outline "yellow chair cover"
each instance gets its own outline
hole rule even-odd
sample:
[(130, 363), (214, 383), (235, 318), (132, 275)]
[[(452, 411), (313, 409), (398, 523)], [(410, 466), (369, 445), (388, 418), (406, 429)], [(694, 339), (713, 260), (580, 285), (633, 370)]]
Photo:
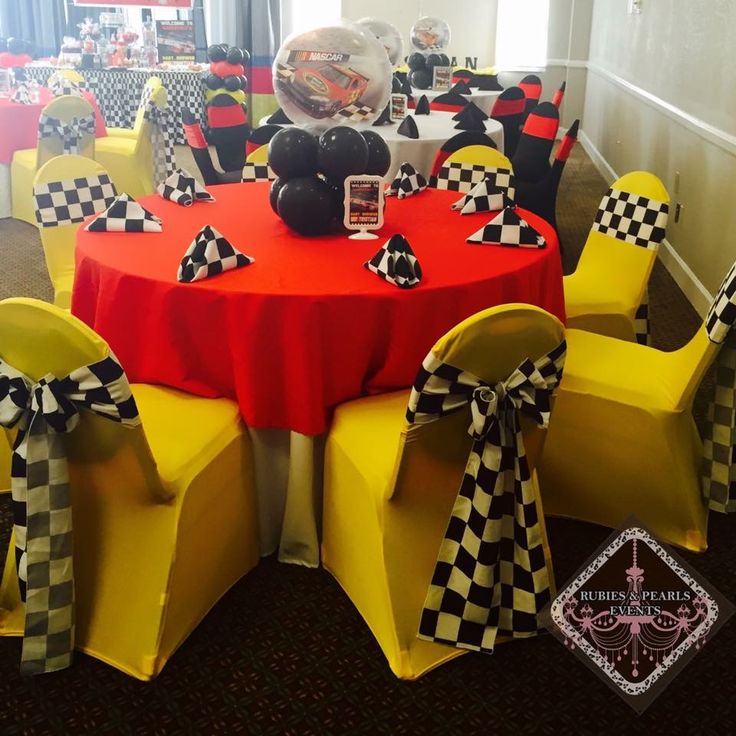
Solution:
[[(657, 255), (658, 242), (649, 248), (629, 243), (591, 228), (575, 273), (564, 277), (565, 301), (568, 327), (632, 341), (637, 339), (637, 311), (642, 303), (646, 303), (647, 284)], [(667, 190), (659, 179), (651, 173), (638, 171), (626, 174), (612, 184), (612, 188), (667, 204), (670, 200)]]
[[(143, 425), (130, 429), (84, 412), (77, 428), (66, 437), (72, 493), (76, 598), (76, 647), (139, 679), (150, 679), (158, 674), (173, 653), (217, 601), (234, 583), (257, 564), (259, 551), (250, 446), (239, 417), (238, 407), (229, 400), (196, 398), (171, 389), (138, 384), (132, 387)], [(10, 299), (0, 302), (0, 357), (34, 380), (49, 373), (66, 376), (74, 368), (98, 361), (109, 353), (108, 345), (89, 328), (59, 308), (31, 299)], [(0, 588), (0, 635), (23, 634), (23, 606), (19, 599), (12, 539)]]
[[(490, 172), (499, 169), (504, 169), (513, 172), (512, 162), (502, 153), (491, 146), (477, 145), (467, 145), (451, 153), (442, 163), (436, 175), (432, 175), (429, 180), (429, 186), (439, 189), (449, 189), (463, 193), (467, 193), (487, 177), (484, 170)], [(455, 171), (459, 167), (469, 175), (459, 180)]]
[[(429, 424), (408, 424), (405, 417), (409, 393), (403, 391), (351, 401), (337, 408), (326, 445), (322, 551), (324, 567), (336, 577), (374, 634), (394, 673), (402, 679), (415, 679), (444, 662), (466, 651), (418, 639), (419, 621), (440, 547), (467, 463), (471, 440), (468, 432), (470, 409), (456, 412)], [(538, 308), (526, 305), (504, 305), (476, 314), (448, 332), (431, 350), (438, 359), (470, 372), (493, 385), (508, 376), (526, 357), (535, 360), (559, 345), (565, 334), (559, 320)], [(524, 424), (524, 440), (530, 469), (533, 473), (545, 432)]]
[[(143, 127), (145, 106), (142, 102), (138, 108), (133, 128), (121, 128), (117, 127), (107, 128), (108, 136), (119, 137), (131, 139), (137, 138), (141, 132)], [(162, 82), (160, 78), (156, 76), (152, 76), (145, 83), (141, 99), (144, 100), (150, 98), (154, 90), (162, 86)]]
[[(38, 169), (49, 160), (64, 153), (62, 140), (57, 137), (40, 139), (37, 148), (20, 150), (14, 153), (11, 166), (12, 217), (34, 225), (36, 222), (32, 191), (34, 177)], [(56, 98), (43, 108), (42, 114), (65, 122), (75, 118), (82, 118), (94, 114), (94, 110), (86, 99), (72, 95), (65, 95)], [(78, 145), (78, 155), (95, 158), (95, 134), (83, 135)]]
[(81, 85), (85, 85), (85, 80), (82, 74), (73, 69), (65, 68), (60, 68), (53, 72), (50, 76), (47, 81), (48, 86), (52, 83), (55, 78), (62, 77), (67, 79), (77, 84)]
[[(155, 188), (150, 130), (151, 124), (143, 118), (138, 133), (133, 137), (110, 135), (98, 140), (95, 158), (109, 173), (119, 192), (124, 192), (136, 198), (152, 194)], [(159, 110), (167, 106), (167, 90), (159, 84), (152, 86), (150, 98)], [(139, 109), (141, 119), (144, 113)]]

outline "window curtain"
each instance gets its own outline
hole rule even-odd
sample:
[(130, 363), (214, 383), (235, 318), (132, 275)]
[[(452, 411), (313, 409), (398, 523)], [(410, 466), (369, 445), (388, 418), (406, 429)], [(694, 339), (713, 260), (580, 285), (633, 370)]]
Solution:
[(0, 0), (0, 36), (5, 38), (12, 37), (18, 38), (31, 42), (34, 47), (34, 56), (48, 56), (57, 54), (66, 29), (65, 0)]

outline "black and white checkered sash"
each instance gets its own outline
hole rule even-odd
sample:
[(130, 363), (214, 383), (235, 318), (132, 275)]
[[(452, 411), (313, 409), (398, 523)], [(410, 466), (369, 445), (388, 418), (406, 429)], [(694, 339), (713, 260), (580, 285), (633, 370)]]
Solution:
[(561, 379), (566, 353), (565, 341), (536, 362), (526, 359), (507, 379), (492, 386), (475, 376), (438, 360), (430, 353), (424, 361), (410, 398), (406, 419), (411, 423), (428, 423), (470, 404), (472, 421), (469, 431), (473, 441), (464, 475), (441, 547), (420, 620), (419, 638), (477, 651), (492, 652), (497, 635), (518, 638), (533, 636), (542, 628), (538, 615), (551, 596), (543, 521), (537, 514), (537, 499), (524, 448), (519, 415), (531, 418), (540, 428), (548, 425), (552, 396)]
[(153, 158), (154, 182), (164, 181), (175, 169), (175, 154), (172, 137), (169, 130), (170, 120), (167, 108), (159, 108), (150, 97), (144, 102), (144, 119), (150, 123), (151, 143)]
[(126, 377), (116, 358), (112, 354), (100, 361), (77, 369), (62, 379), (49, 374), (35, 382), (0, 359), (0, 426), (18, 429), (12, 452), (11, 482), (14, 514), (15, 552), (21, 598), (25, 603), (25, 626), (21, 665), (22, 674), (37, 674), (60, 670), (70, 665), (74, 643), (74, 588), (72, 554), (72, 518), (68, 472), (63, 434), (71, 431), (78, 425), (80, 409), (87, 409), (100, 416), (131, 426), (140, 424), (137, 408)]
[(94, 136), (96, 131), (96, 124), (94, 112), (82, 117), (75, 117), (68, 121), (63, 121), (42, 113), (39, 119), (38, 134), (38, 140), (57, 137), (62, 139), (64, 154), (79, 154), (79, 143), (83, 136), (88, 135)]

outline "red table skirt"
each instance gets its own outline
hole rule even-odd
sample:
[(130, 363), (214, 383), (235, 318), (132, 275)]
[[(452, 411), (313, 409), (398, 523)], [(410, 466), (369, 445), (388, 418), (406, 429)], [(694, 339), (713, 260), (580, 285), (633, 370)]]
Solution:
[[(365, 394), (385, 392), (411, 386), (421, 362), (435, 341), (456, 323), (483, 309), (507, 302), (527, 302), (544, 308), (565, 320), (562, 274), (556, 234), (546, 222), (527, 212), (525, 216), (545, 237), (549, 246), (542, 250), (470, 245), (464, 240), (490, 219), (489, 213), (464, 216), (449, 210), (458, 193), (430, 190), (402, 201), (388, 200), (385, 224), (376, 241), (352, 241), (341, 235), (308, 239), (291, 233), (268, 206), (268, 183), (210, 187), (218, 202), (183, 208), (154, 195), (141, 201), (164, 221), (162, 234), (89, 233), (79, 229), (72, 311), (107, 339), (132, 381), (164, 384), (207, 397), (225, 396), (237, 400), (246, 423), (251, 427), (289, 429), (313, 436), (326, 430), (334, 406)], [(253, 265), (190, 284), (177, 283), (177, 267), (189, 243), (204, 224), (212, 224), (241, 251), (256, 258)], [(421, 283), (412, 290), (401, 290), (363, 268), (364, 263), (396, 231), (405, 234), (425, 272)]]
[[(26, 105), (12, 102), (7, 98), (0, 97), (0, 164), (11, 164), (14, 151), (37, 148), (38, 122), (42, 109), (53, 99), (53, 95), (48, 88), (39, 88), (39, 103), (30, 104)], [(96, 121), (96, 137), (105, 137), (107, 133), (103, 117), (93, 93), (84, 91), (84, 96), (94, 109)]]

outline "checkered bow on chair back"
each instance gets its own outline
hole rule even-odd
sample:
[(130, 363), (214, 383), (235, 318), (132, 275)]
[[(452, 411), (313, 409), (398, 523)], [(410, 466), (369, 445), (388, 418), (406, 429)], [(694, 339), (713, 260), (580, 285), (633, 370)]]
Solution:
[(156, 186), (160, 184), (176, 170), (176, 161), (169, 114), (166, 89), (161, 85), (144, 88), (141, 102), (143, 106), (143, 119), (148, 124), (153, 162), (153, 179)]
[(709, 341), (721, 345), (716, 361), (716, 376), (714, 390), (709, 406), (707, 418), (708, 422), (704, 437), (704, 456), (702, 481), (704, 498), (711, 509), (722, 512), (736, 512), (736, 332), (733, 328), (736, 321), (736, 262), (725, 278), (709, 309), (704, 325)]
[[(550, 598), (551, 572), (543, 520), (538, 513), (538, 499), (522, 437), (521, 416), (540, 427), (547, 427), (553, 393), (561, 379), (566, 353), (565, 339), (536, 361), (527, 358), (503, 380), (489, 383), (468, 371), (442, 361), (433, 350), (426, 357), (412, 390), (407, 411), (409, 425), (426, 425), (470, 406), (472, 443), (463, 478), (440, 549), (421, 616), (418, 638), (472, 650), (492, 652), (498, 636), (518, 638), (536, 635), (542, 628), (538, 615)], [(563, 332), (560, 325), (553, 340), (559, 340)]]

